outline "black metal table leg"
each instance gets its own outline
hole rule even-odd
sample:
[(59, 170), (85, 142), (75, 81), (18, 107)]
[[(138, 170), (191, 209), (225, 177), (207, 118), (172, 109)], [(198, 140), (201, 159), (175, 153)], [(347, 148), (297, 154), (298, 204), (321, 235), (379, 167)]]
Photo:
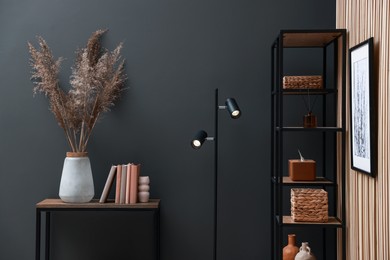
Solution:
[(160, 260), (160, 213), (159, 209), (155, 212), (156, 216), (155, 217), (156, 221), (155, 225), (156, 230), (155, 235), (156, 233), (156, 259), (159, 260)]
[(50, 211), (46, 211), (46, 218), (45, 235), (45, 260), (49, 260), (50, 258)]
[(36, 239), (35, 258), (36, 260), (40, 260), (40, 251), (41, 233), (41, 211), (38, 209), (36, 209)]

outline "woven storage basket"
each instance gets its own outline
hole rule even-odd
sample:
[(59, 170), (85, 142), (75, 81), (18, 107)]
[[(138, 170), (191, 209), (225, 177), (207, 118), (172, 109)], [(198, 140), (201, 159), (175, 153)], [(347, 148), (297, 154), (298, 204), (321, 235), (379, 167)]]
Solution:
[(322, 89), (323, 87), (323, 81), (322, 76), (284, 76), (283, 79), (283, 89)]
[(300, 222), (328, 222), (328, 195), (326, 191), (322, 189), (295, 188), (294, 188), (291, 191), (291, 213), (293, 221)]

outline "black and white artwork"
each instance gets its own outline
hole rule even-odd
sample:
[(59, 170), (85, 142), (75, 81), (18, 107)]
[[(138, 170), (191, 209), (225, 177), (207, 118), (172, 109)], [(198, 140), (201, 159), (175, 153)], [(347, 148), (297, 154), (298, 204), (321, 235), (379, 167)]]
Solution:
[(351, 129), (351, 156), (352, 168), (359, 171), (372, 175), (374, 175), (373, 166), (374, 166), (373, 153), (375, 152), (373, 148), (374, 137), (373, 124), (373, 109), (372, 70), (373, 38), (371, 38), (350, 49), (350, 86)]
[(367, 93), (368, 89), (368, 58), (363, 58), (363, 59), (355, 61), (352, 66), (354, 67), (353, 70), (355, 71), (354, 75), (355, 89), (353, 99), (353, 105), (354, 115), (352, 119), (353, 121), (353, 135), (354, 155), (360, 157), (368, 159), (370, 158), (370, 138), (369, 128), (364, 126), (369, 124), (369, 102)]

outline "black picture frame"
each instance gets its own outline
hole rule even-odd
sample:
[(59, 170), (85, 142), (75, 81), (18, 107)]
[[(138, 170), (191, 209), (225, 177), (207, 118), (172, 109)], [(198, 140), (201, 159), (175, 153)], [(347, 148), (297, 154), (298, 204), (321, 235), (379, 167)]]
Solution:
[(373, 54), (373, 37), (372, 37), (349, 49), (350, 88), (350, 129), (351, 167), (352, 169), (369, 175), (375, 178), (376, 172), (376, 143), (375, 108), (374, 91)]

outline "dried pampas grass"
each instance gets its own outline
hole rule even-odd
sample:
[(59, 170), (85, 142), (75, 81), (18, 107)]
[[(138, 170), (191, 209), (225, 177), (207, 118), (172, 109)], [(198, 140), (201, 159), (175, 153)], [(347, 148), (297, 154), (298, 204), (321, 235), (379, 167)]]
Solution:
[(124, 60), (121, 60), (120, 54), (122, 47), (122, 42), (111, 52), (102, 48), (100, 39), (107, 30), (98, 30), (92, 34), (87, 43), (86, 47), (78, 50), (75, 64), (72, 68), (72, 73), (70, 77), (71, 89), (67, 92), (63, 91), (60, 85), (58, 77), (62, 58), (55, 60), (48, 45), (42, 37), (38, 37), (39, 49), (35, 48), (31, 43), (27, 43), (31, 57), (32, 76), (31, 78), (35, 86), (33, 90), (34, 94), (41, 92), (49, 98), (50, 109), (53, 113), (60, 126), (64, 129), (67, 140), (73, 152), (85, 152), (92, 131), (101, 113), (109, 111), (114, 104), (114, 100), (118, 99), (125, 83), (126, 79), (126, 75), (124, 71)]

